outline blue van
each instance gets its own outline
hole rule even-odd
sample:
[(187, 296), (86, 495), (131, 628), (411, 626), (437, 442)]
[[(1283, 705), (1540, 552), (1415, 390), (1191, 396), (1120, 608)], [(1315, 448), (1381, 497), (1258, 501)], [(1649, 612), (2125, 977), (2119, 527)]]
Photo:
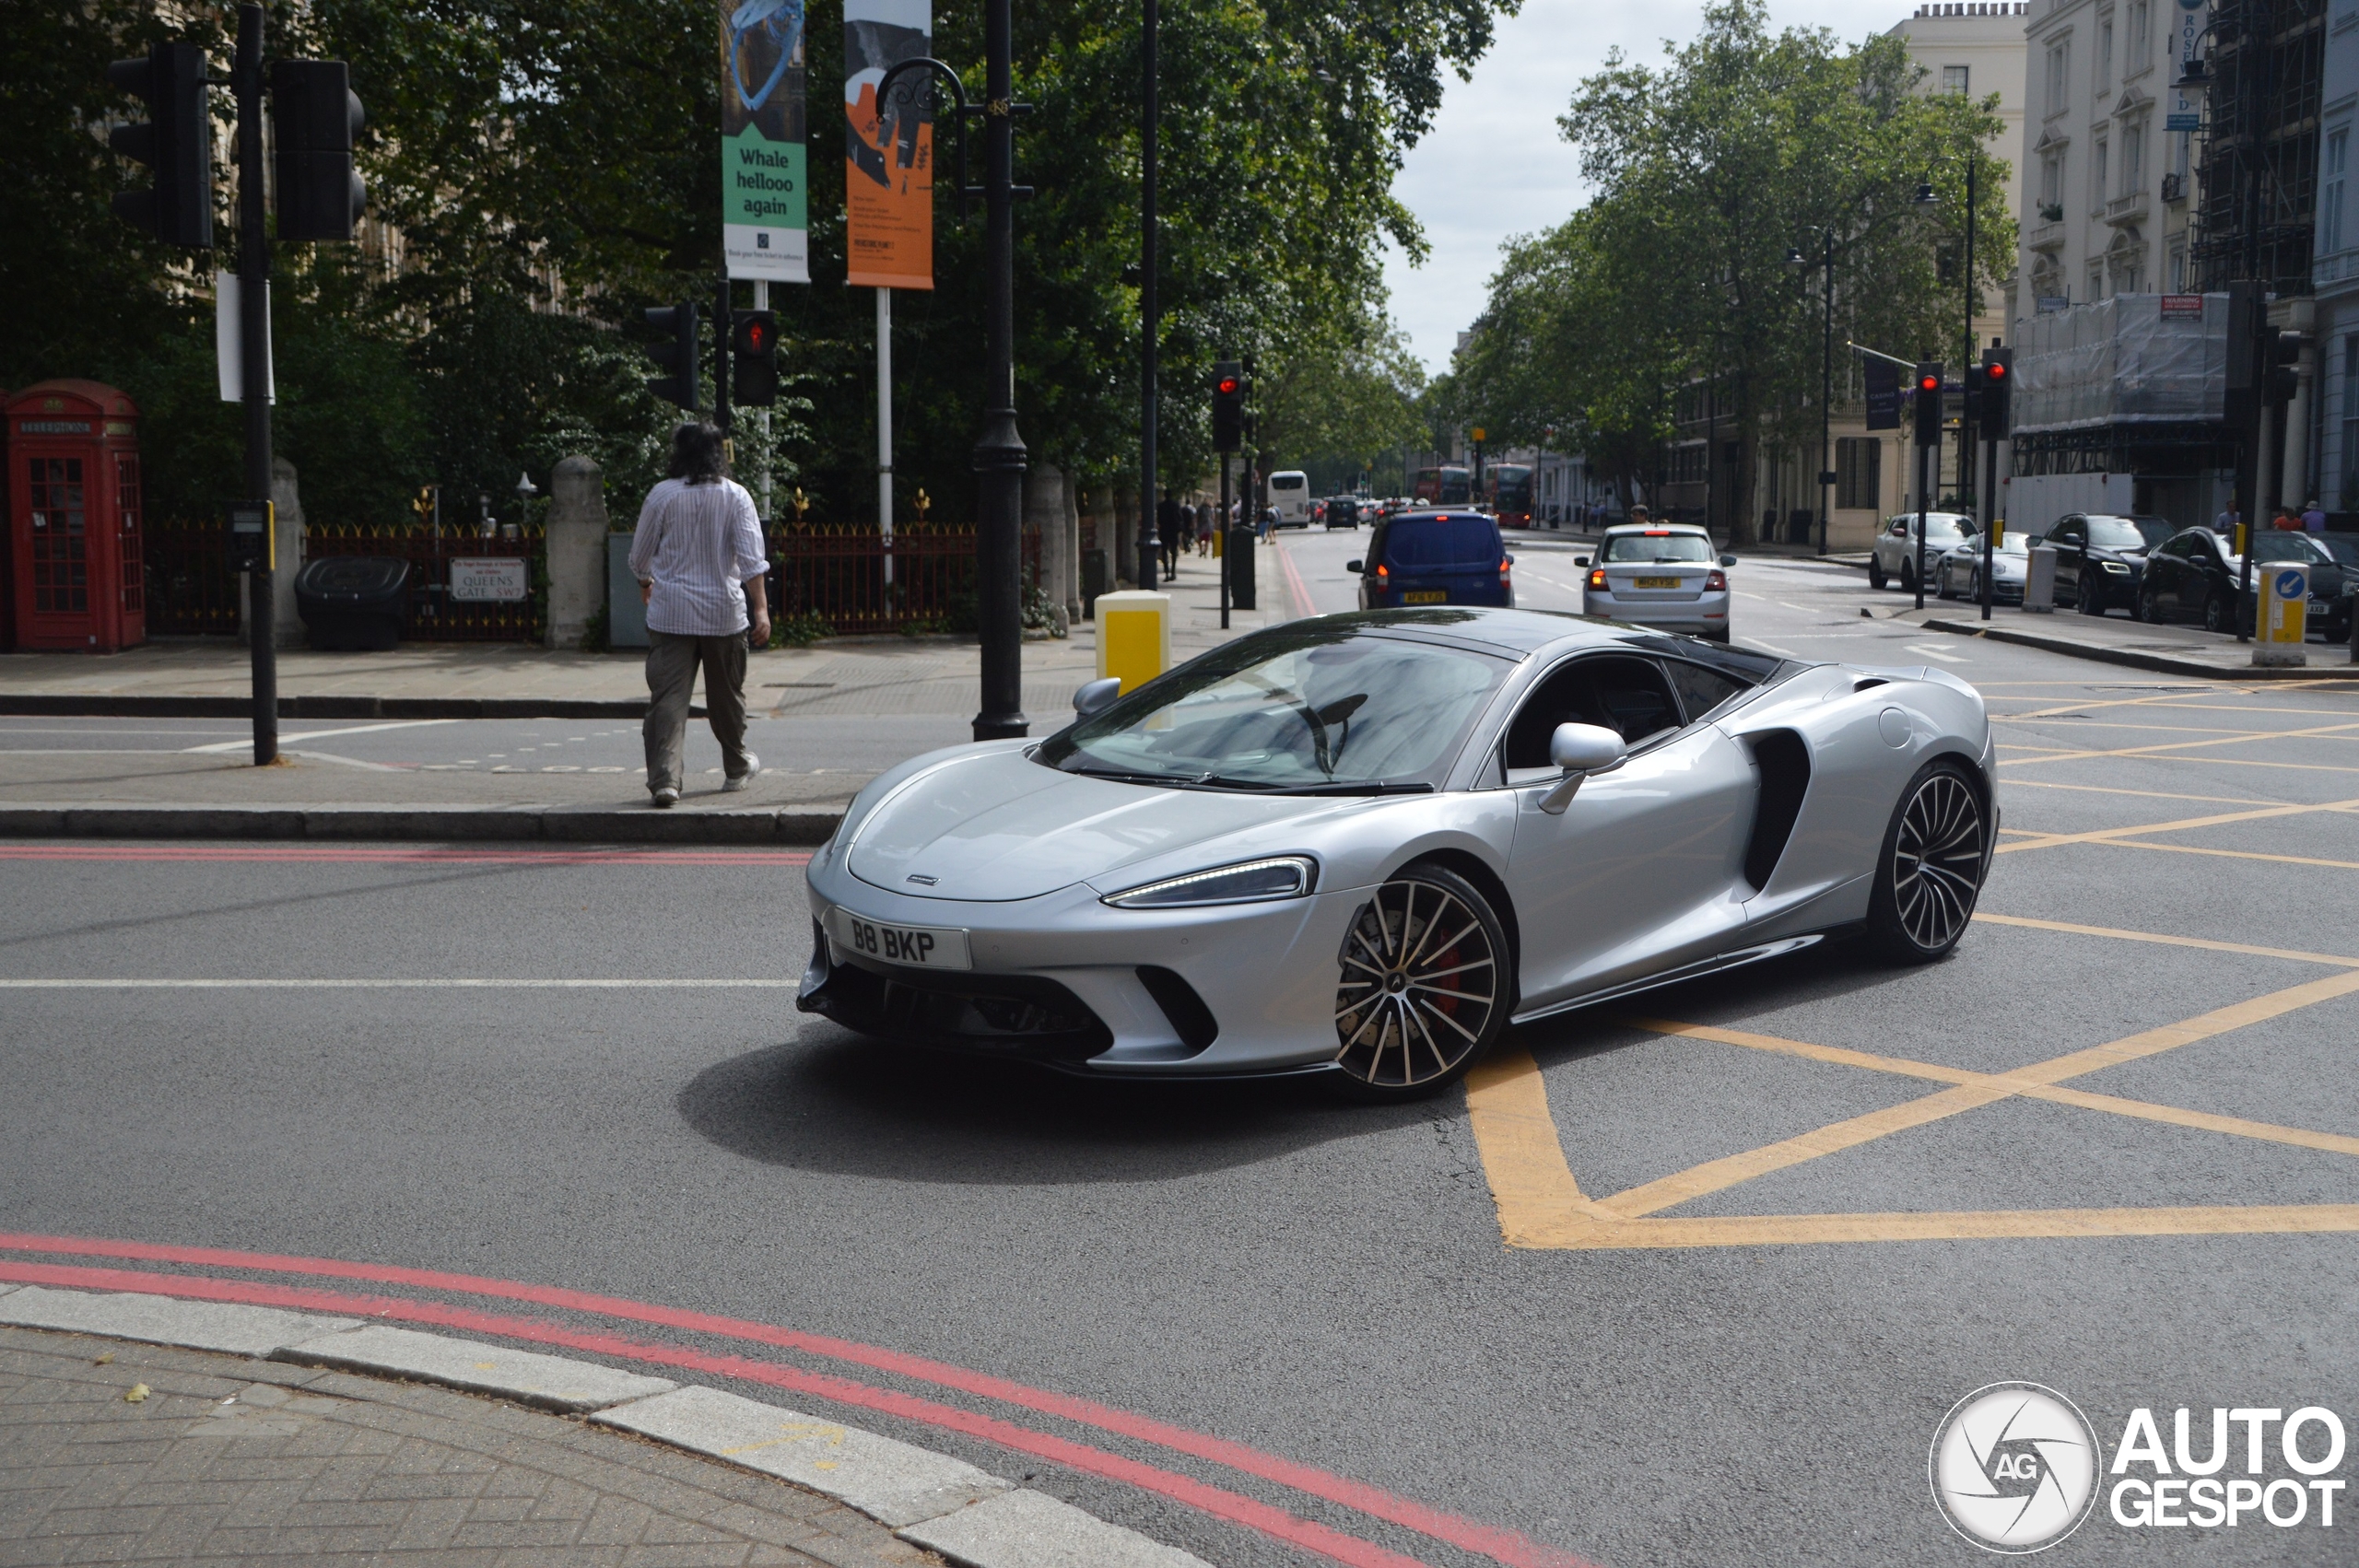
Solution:
[(1359, 604), (1363, 610), (1424, 604), (1461, 604), (1512, 608), (1511, 557), (1505, 552), (1497, 524), (1489, 515), (1465, 510), (1412, 510), (1378, 521), (1366, 560), (1348, 562), (1346, 569), (1360, 573)]

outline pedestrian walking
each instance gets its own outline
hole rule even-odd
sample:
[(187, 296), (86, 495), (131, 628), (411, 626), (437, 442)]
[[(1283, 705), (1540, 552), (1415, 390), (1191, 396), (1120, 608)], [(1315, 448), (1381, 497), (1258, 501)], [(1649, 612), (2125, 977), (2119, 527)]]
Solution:
[(1196, 521), (1195, 541), (1196, 553), (1200, 557), (1210, 556), (1213, 532), (1214, 508), (1209, 502), (1199, 506)]
[(1183, 509), (1168, 487), (1157, 509), (1158, 543), (1166, 582), (1176, 580)]
[(2239, 505), (2232, 499), (2228, 506), (2216, 516), (2213, 526), (2215, 532), (2224, 538), (2232, 551), (2240, 548), (2242, 520)]
[(2289, 504), (2280, 504), (2275, 509), (2272, 524), (2273, 531), (2289, 532), (2301, 532), (2305, 526)]
[(681, 797), (683, 748), (691, 695), (698, 668), (703, 671), (709, 722), (723, 754), (723, 791), (741, 791), (759, 770), (759, 759), (744, 746), (748, 638), (766, 646), (771, 630), (764, 579), (769, 567), (757, 514), (749, 492), (727, 476), (722, 434), (709, 422), (683, 424), (675, 433), (669, 476), (649, 491), (627, 563), (641, 587), (650, 644), (645, 671), (651, 699), (643, 726), (648, 787), (655, 807), (671, 808)]
[(2313, 497), (2308, 501), (2301, 515), (2301, 522), (2304, 530), (2310, 532), (2324, 532), (2326, 525), (2326, 517), (2318, 500)]

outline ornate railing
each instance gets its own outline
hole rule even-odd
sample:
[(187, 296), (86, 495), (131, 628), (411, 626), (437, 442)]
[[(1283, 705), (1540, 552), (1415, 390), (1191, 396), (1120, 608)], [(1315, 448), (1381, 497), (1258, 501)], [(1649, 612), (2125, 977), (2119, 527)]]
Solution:
[[(405, 560), (411, 567), (404, 631), (405, 639), (428, 641), (539, 641), (543, 638), (547, 580), (543, 535), (539, 527), (527, 525), (519, 538), (482, 537), (473, 532), (330, 525), (309, 528), (306, 534), (306, 556), (383, 556)], [(462, 601), (451, 597), (451, 568), (453, 563), (483, 559), (521, 559), (526, 562), (528, 594), (522, 601)]]

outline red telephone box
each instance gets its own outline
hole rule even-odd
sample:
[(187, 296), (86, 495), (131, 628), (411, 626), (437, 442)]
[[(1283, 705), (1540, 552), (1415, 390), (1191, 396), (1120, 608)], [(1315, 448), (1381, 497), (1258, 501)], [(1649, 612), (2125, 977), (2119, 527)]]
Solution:
[(15, 636), (18, 649), (112, 651), (145, 641), (142, 497), (136, 437), (137, 410), (126, 394), (94, 381), (69, 379), (43, 381), (10, 395), (6, 404)]

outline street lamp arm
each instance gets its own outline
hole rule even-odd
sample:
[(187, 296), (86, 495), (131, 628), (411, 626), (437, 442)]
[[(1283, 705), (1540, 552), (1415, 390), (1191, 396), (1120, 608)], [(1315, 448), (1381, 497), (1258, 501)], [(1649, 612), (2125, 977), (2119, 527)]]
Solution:
[(968, 117), (984, 113), (983, 107), (969, 105), (959, 74), (943, 60), (929, 56), (899, 61), (886, 69), (880, 79), (875, 92), (880, 110), (898, 77), (906, 72), (928, 71), (941, 83), (946, 85), (954, 99), (957, 153), (957, 211), (962, 221), (967, 216), (970, 200), (985, 193), (968, 184), (968, 166), (965, 131)]

